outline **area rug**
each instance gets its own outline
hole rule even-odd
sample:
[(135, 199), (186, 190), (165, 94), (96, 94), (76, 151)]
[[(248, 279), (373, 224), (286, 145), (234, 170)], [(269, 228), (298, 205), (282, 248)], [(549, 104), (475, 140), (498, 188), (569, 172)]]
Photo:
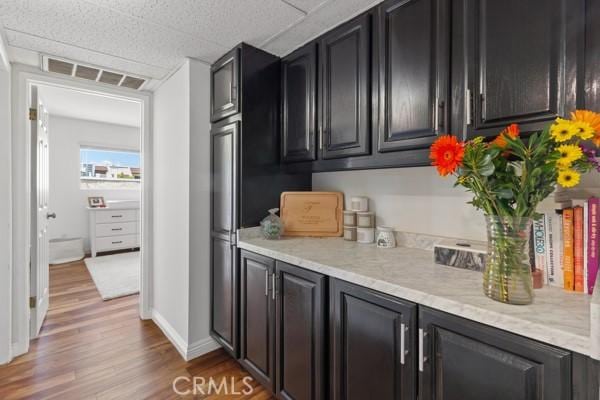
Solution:
[(88, 258), (84, 260), (87, 268), (103, 300), (107, 300), (134, 294), (139, 293), (140, 281), (140, 251)]

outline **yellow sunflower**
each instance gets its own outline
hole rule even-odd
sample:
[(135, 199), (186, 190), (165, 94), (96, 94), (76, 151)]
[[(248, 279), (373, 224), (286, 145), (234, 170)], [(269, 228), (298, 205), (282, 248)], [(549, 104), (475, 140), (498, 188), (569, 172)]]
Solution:
[(560, 154), (560, 158), (559, 161), (561, 165), (569, 165), (573, 162), (579, 159), (584, 155), (580, 147), (576, 145), (562, 145), (558, 146), (557, 150)]
[(575, 186), (579, 183), (580, 179), (580, 173), (572, 169), (566, 169), (559, 171), (557, 182), (562, 186), (566, 188)]
[(572, 162), (565, 161), (562, 159), (560, 159), (556, 161), (556, 166), (558, 170), (563, 170), (567, 169), (571, 167)]
[(577, 110), (571, 113), (571, 120), (574, 122), (583, 122), (588, 124), (590, 128), (594, 131), (594, 136), (592, 140), (596, 146), (600, 146), (600, 114), (587, 110)]
[(559, 118), (557, 118), (555, 122), (551, 127), (551, 134), (556, 142), (564, 142), (571, 139), (575, 135), (579, 132), (573, 124), (573, 122)]
[(590, 139), (594, 136), (595, 132), (594, 130), (589, 123), (582, 121), (574, 121), (576, 122), (572, 122), (573, 127), (577, 130), (577, 134), (581, 139), (586, 140)]

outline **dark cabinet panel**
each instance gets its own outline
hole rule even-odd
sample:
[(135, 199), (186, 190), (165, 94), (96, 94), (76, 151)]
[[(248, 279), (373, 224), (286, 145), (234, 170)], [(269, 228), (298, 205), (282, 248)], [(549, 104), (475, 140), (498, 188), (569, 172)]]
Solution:
[(281, 399), (295, 399), (316, 400), (325, 399), (326, 378), (325, 374), (326, 350), (325, 344), (326, 306), (326, 279), (323, 275), (305, 270), (282, 262), (277, 261), (277, 296), (276, 361), (277, 367), (276, 392)]
[(214, 122), (221, 119), (239, 112), (239, 87), (238, 83), (239, 77), (239, 49), (237, 48), (228, 53), (215, 63), (211, 68), (211, 121)]
[(218, 237), (211, 237), (211, 302), (212, 306), (211, 313), (211, 333), (219, 342), (232, 356), (237, 357), (238, 344), (237, 327), (238, 306), (237, 285), (238, 280), (237, 265), (237, 249), (228, 240), (224, 240)]
[(382, 152), (413, 148), (428, 147), (439, 133), (446, 133), (448, 126), (449, 37), (450, 33), (449, 14), (447, 7), (448, 0), (388, 0), (378, 7), (379, 51), (380, 116), (378, 150)]
[(282, 75), (282, 161), (286, 162), (299, 161), (308, 161), (316, 159), (316, 105), (317, 69), (316, 44), (312, 43), (283, 58), (281, 63)]
[(472, 23), (468, 23), (469, 34), (467, 40), (470, 46), (468, 60), (470, 70), (468, 87), (470, 91), (468, 102), (471, 110), (468, 132), (469, 136), (480, 135), (495, 135), (505, 126), (514, 122), (521, 124), (521, 130), (528, 131), (542, 128), (550, 121), (574, 109), (575, 104), (577, 69), (577, 56), (571, 53), (578, 49), (577, 35), (570, 31), (578, 26), (576, 11), (579, 1), (557, 0), (512, 0), (500, 1), (488, 0), (467, 0), (467, 12)]
[(327, 159), (361, 155), (370, 153), (371, 111), (371, 14), (365, 14), (347, 23), (326, 34), (320, 41), (320, 63), (321, 67), (320, 92), (320, 103), (321, 111), (320, 118), (322, 149), (322, 158)]
[(239, 127), (239, 123), (235, 122), (227, 125), (214, 127), (211, 133), (211, 180), (212, 184), (211, 197), (211, 228), (213, 232), (225, 235), (226, 238), (235, 231), (237, 211), (235, 207), (236, 179), (237, 174), (236, 167), (237, 142)]
[(584, 97), (584, 108), (598, 112), (600, 112), (600, 25), (598, 22), (600, 19), (600, 0), (586, 0), (585, 45), (585, 74)]
[(249, 372), (265, 386), (273, 390), (275, 371), (274, 340), (275, 328), (275, 302), (271, 284), (274, 273), (275, 260), (242, 250), (240, 260), (240, 298), (241, 302), (240, 311), (240, 361)]
[(331, 383), (332, 399), (400, 399), (407, 400), (416, 398), (416, 378), (415, 351), (416, 305), (361, 287), (337, 280), (332, 279), (330, 285), (330, 349), (332, 378)]
[(543, 399), (547, 400), (560, 399), (565, 400), (571, 398), (571, 353), (504, 332), (499, 330), (426, 308), (420, 308), (420, 340), (423, 344), (423, 350), (419, 361), (421, 398), (425, 400), (433, 399), (454, 400), (505, 399), (526, 400)]

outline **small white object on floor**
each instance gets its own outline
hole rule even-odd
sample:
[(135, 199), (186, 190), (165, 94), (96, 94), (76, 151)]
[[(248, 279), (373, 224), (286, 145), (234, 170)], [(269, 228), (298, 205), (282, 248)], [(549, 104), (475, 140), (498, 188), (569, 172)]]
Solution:
[(134, 294), (139, 293), (140, 281), (140, 251), (89, 258), (84, 259), (87, 268), (103, 300), (107, 300)]

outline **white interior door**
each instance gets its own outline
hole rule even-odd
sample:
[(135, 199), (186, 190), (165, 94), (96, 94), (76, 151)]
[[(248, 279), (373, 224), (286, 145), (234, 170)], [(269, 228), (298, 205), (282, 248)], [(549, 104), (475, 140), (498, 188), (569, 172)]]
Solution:
[(32, 167), (32, 204), (31, 276), (30, 311), (31, 338), (38, 336), (49, 306), (49, 250), (48, 225), (50, 217), (55, 219), (55, 215), (50, 213), (49, 204), (49, 138), (48, 113), (35, 85), (32, 89), (30, 116), (32, 152), (31, 151)]

